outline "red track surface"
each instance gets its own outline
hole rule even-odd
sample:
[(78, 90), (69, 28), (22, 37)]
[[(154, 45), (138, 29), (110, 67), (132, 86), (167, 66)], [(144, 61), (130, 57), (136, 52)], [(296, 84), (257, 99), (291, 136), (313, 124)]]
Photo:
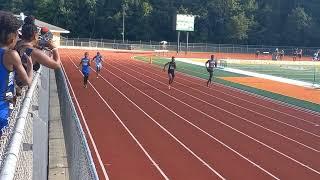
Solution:
[[(278, 179), (320, 179), (320, 125), (320, 117), (316, 115), (269, 101), (217, 84), (210, 89), (206, 88), (204, 81), (178, 73), (173, 88), (168, 91), (167, 82), (167, 74), (157, 67), (130, 59), (130, 54), (122, 53), (101, 52), (108, 60), (98, 80), (92, 69), (89, 88), (84, 89), (82, 83), (82, 75), (76, 67), (84, 52), (79, 50), (62, 50), (63, 65), (75, 94), (75, 98), (79, 103), (80, 109), (89, 128), (97, 148), (95, 152), (92, 142), (90, 144), (100, 178), (140, 180), (145, 179), (180, 179), (184, 180), (221, 179)], [(92, 57), (96, 52), (90, 51)]]

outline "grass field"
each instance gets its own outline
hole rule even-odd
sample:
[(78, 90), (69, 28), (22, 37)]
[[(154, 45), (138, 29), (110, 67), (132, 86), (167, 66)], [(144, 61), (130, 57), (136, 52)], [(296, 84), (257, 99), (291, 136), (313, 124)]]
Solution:
[[(247, 77), (249, 76), (228, 72), (224, 71), (220, 69), (216, 69), (214, 73), (215, 78), (214, 81), (218, 83), (240, 89), (259, 95), (277, 100), (283, 102), (295, 105), (296, 106), (308, 109), (315, 111), (320, 112), (320, 108), (318, 104), (313, 103), (306, 101), (301, 100), (286, 96), (281, 95), (267, 91), (250, 87), (240, 84), (232, 82), (222, 79), (224, 77)], [(266, 65), (265, 69), (269, 69), (269, 71), (266, 71), (258, 68), (259, 65), (252, 65), (248, 67), (250, 68), (245, 69), (245, 64), (238, 67), (244, 70), (255, 69), (255, 72), (265, 72), (266, 75), (269, 72), (273, 69), (274, 71), (274, 75), (278, 74), (282, 74), (282, 77), (295, 77), (295, 79), (300, 80), (304, 79), (312, 82), (311, 73), (312, 70), (311, 67), (303, 66), (299, 66), (304, 69), (299, 70), (299, 73), (303, 72), (306, 73), (305, 77), (302, 76), (295, 71), (287, 67), (286, 70), (284, 66), (280, 67), (280, 65), (275, 66), (271, 65)], [(178, 71), (197, 77), (204, 79), (208, 79), (208, 74), (205, 68), (199, 66), (177, 61), (176, 60), (177, 66), (177, 71)], [(170, 59), (159, 57), (153, 57), (152, 61), (154, 65), (162, 66)], [(149, 62), (149, 57), (138, 56), (134, 59)], [(229, 67), (237, 68), (236, 67), (237, 66), (228, 64), (228, 68)], [(291, 67), (299, 67), (291, 65)]]
[(252, 72), (256, 72), (258, 73), (271, 75), (297, 80), (304, 81), (312, 83), (320, 83), (320, 77), (319, 72), (320, 64), (316, 66), (314, 65), (302, 65), (286, 64), (288, 65), (282, 64), (244, 64), (228, 63), (228, 67)]

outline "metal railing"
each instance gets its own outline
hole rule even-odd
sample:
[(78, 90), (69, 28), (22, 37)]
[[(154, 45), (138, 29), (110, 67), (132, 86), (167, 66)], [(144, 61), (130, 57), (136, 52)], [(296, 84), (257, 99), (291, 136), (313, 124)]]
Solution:
[(58, 92), (60, 104), (61, 115), (66, 145), (67, 155), (68, 156), (69, 174), (71, 180), (95, 180), (99, 179), (96, 170), (94, 162), (92, 158), (90, 150), (78, 116), (73, 102), (71, 96), (69, 92), (68, 83), (62, 69), (60, 69), (55, 71)]
[[(39, 105), (39, 98), (40, 82), (39, 78), (42, 67), (35, 76), (31, 86), (27, 92), (25, 88), (20, 96), (17, 100), (16, 106), (9, 117), (9, 125), (3, 129), (0, 144), (0, 180), (29, 180), (33, 179), (33, 153), (32, 149), (33, 139), (33, 119), (38, 116), (38, 111), (33, 109)], [(56, 71), (56, 79), (60, 103), (61, 115), (67, 151), (69, 168), (69, 177), (73, 180), (99, 180), (92, 156), (83, 131), (68, 89), (67, 81), (61, 69)]]
[[(118, 49), (137, 50), (161, 50), (165, 49), (171, 51), (177, 51), (177, 42), (169, 42), (164, 47), (160, 42), (150, 41), (125, 41), (124, 43), (120, 40), (97, 39), (81, 38), (66, 38), (62, 37), (60, 41), (60, 45), (63, 46), (91, 47), (102, 48)], [(271, 54), (277, 48), (280, 50), (284, 50), (285, 54), (291, 56), (293, 53), (294, 49), (298, 48), (303, 50), (303, 56), (312, 56), (320, 47), (306, 47), (284, 46), (276, 46), (254, 45), (246, 45), (224, 44), (198, 43), (188, 43), (188, 51), (195, 52), (205, 52), (228, 53), (236, 53), (247, 54), (245, 53), (253, 54), (260, 50), (261, 53), (266, 52)], [(179, 51), (187, 51), (187, 47), (186, 43), (180, 43)]]
[(22, 95), (19, 99), (9, 119), (9, 125), (5, 129), (1, 139), (6, 140), (1, 143), (2, 146), (0, 154), (1, 160), (0, 162), (1, 166), (1, 170), (0, 179), (3, 180), (27, 180), (32, 179), (32, 174), (33, 154), (31, 148), (33, 138), (32, 137), (33, 126), (32, 124), (33, 118), (33, 114), (31, 114), (33, 105), (37, 105), (38, 99), (39, 88), (38, 83), (39, 75), (40, 77), (41, 67), (34, 77), (32, 83), (32, 84), (27, 92), (24, 88)]

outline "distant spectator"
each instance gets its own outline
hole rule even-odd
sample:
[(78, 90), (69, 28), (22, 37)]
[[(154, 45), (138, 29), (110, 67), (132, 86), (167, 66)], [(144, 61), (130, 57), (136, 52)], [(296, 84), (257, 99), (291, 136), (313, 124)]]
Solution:
[(314, 61), (318, 61), (319, 59), (319, 55), (320, 49), (318, 50), (314, 53), (313, 60)]
[(17, 74), (23, 83), (23, 84), (30, 85), (32, 81), (33, 76), (33, 72), (32, 61), (30, 57), (23, 55), (26, 61), (26, 69), (23, 67), (20, 56), (16, 51), (12, 50), (15, 46), (17, 41), (18, 34), (18, 30), (21, 25), (19, 20), (10, 12), (0, 11), (0, 80), (0, 129), (8, 125), (8, 118), (10, 114), (13, 107), (14, 95), (14, 82), (15, 74)]
[(293, 61), (297, 61), (296, 60), (298, 53), (298, 49), (296, 49), (298, 48), (294, 49), (293, 54)]
[(160, 42), (162, 50), (166, 50), (167, 48), (167, 43), (169, 42), (165, 41), (162, 41)]
[(258, 49), (255, 54), (256, 59), (258, 59), (260, 54), (260, 51)]
[(280, 49), (276, 48), (274, 53), (275, 59), (273, 60), (278, 60), (279, 58), (279, 50)]
[(301, 60), (302, 56), (302, 54), (303, 50), (301, 49), (299, 49), (297, 53), (299, 60)]
[(283, 60), (284, 56), (285, 53), (283, 49), (280, 51), (280, 60)]

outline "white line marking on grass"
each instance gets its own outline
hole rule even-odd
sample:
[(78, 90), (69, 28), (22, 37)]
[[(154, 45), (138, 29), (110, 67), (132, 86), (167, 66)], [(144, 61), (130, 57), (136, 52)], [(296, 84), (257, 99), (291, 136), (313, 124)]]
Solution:
[[(226, 88), (232, 91), (257, 98), (282, 106), (283, 106), (287, 108), (291, 108), (300, 111), (304, 113), (310, 113), (315, 116), (320, 116), (319, 114), (314, 114), (317, 112), (312, 111), (312, 112), (306, 109), (295, 106), (282, 102), (259, 95), (255, 94), (245, 91), (231, 87), (215, 83), (215, 85), (224, 88)], [(216, 89), (211, 89), (211, 90), (228, 95), (235, 98), (240, 99), (247, 102), (275, 111), (289, 116), (314, 125), (318, 125), (317, 123), (311, 122), (284, 112), (262, 105), (252, 102), (224, 92), (215, 90)], [(203, 84), (196, 83), (185, 78), (183, 77), (186, 76), (196, 80), (206, 81), (206, 80), (201, 78), (189, 75), (182, 72), (177, 72), (182, 75), (183, 75), (181, 79), (182, 79), (193, 84), (200, 85), (200, 86)], [(202, 75), (208, 75), (203, 73), (190, 70), (183, 68), (181, 68), (181, 69), (195, 73)], [(139, 63), (145, 63), (147, 62), (139, 61)], [(158, 66), (153, 65), (154, 68), (158, 68)]]

